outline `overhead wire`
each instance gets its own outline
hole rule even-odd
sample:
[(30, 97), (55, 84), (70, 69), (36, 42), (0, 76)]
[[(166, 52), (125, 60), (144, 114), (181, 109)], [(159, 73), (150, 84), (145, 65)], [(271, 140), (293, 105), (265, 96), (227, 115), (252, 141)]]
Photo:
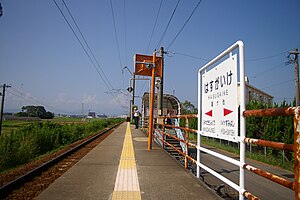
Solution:
[(250, 62), (255, 61), (268, 59), (276, 57), (284, 54), (288, 52), (289, 51), (286, 51), (276, 54), (268, 56), (258, 58), (248, 59), (246, 60)]
[(36, 98), (31, 96), (29, 97), (23, 96), (23, 93), (12, 87), (7, 91), (7, 92), (15, 96), (23, 99), (29, 102), (36, 104), (36, 103), (47, 108), (50, 108), (57, 111), (61, 112), (65, 114), (72, 114), (68, 112), (60, 109), (57, 109), (56, 107), (46, 104), (42, 102)]
[(87, 51), (73, 28), (65, 15), (62, 10), (57, 3), (56, 0), (53, 0), (53, 1), (63, 17), (65, 21), (68, 25), (74, 35), (79, 43), (91, 62), (94, 67), (98, 73), (100, 77), (108, 89), (109, 90), (111, 90), (109, 86), (106, 82), (104, 78), (102, 76), (100, 72), (96, 66), (96, 65)]
[[(257, 58), (245, 59), (245, 61), (251, 62), (253, 61), (264, 60), (276, 57), (284, 54), (288, 52), (289, 51), (283, 51), (283, 52), (275, 54), (268, 56)], [(169, 51), (169, 53), (176, 55), (176, 54), (179, 55), (180, 55), (196, 59), (206, 61), (210, 61), (211, 59), (199, 57), (193, 55), (182, 53)]]
[[(76, 27), (84, 41), (88, 49), (95, 61), (98, 67), (101, 71), (105, 79), (105, 80), (111, 88), (112, 89), (114, 88), (110, 82), (102, 68), (99, 63), (90, 47), (83, 34), (77, 23), (72, 14), (70, 10), (64, 0), (62, 0), (63, 4), (64, 4)], [(99, 75), (101, 76), (100, 73)]]
[[(126, 0), (124, 0), (123, 10), (124, 14), (124, 36), (125, 52), (125, 57), (124, 62), (125, 60), (125, 66), (127, 66), (127, 59), (128, 55), (126, 54), (128, 54), (127, 41), (127, 22), (126, 7)], [(123, 88), (125, 84), (123, 83), (125, 82), (124, 79), (123, 67), (122, 70), (122, 82)]]
[[(160, 12), (162, 6), (163, 0), (161, 0), (159, 5), (155, 20), (151, 33), (147, 48), (146, 53), (147, 55), (149, 50), (149, 49), (153, 36), (157, 23)], [(141, 96), (141, 94), (144, 90), (144, 88), (146, 84), (146, 82), (144, 82), (138, 93), (139, 95), (137, 96)]]
[(154, 25), (152, 29), (152, 30), (148, 44), (146, 52), (146, 55), (148, 53), (151, 42), (153, 37), (154, 31), (155, 30), (158, 18), (161, 8), (163, 0), (161, 0), (159, 6), (157, 14), (155, 20)]
[(251, 78), (257, 78), (258, 76), (265, 75), (265, 73), (270, 72), (272, 72), (276, 69), (278, 69), (284, 65), (284, 63), (281, 63), (279, 64), (268, 68), (263, 71), (257, 73), (251, 76)]
[[(65, 21), (68, 25), (72, 32), (75, 36), (77, 40), (80, 44), (82, 48), (88, 57), (94, 67), (102, 80), (106, 86), (108, 90), (108, 91), (112, 91), (114, 89), (112, 85), (110, 83), (107, 77), (106, 76), (106, 81), (103, 77), (100, 72), (93, 60), (84, 46), (82, 42), (79, 38), (72, 26), (65, 15), (62, 10), (57, 3), (56, 0), (53, 0), (53, 1), (63, 17)], [(117, 96), (112, 92), (107, 93), (111, 95), (119, 104), (121, 103), (118, 96)], [(99, 67), (102, 71), (104, 75), (105, 74), (101, 67), (99, 63)], [(67, 5), (63, 2), (65, 6), (67, 7)], [(90, 46), (86, 43), (86, 44), (88, 47)], [(94, 56), (94, 55), (92, 52), (91, 54)], [(76, 20), (73, 17), (74, 21)], [(77, 24), (77, 23), (75, 21), (74, 23)], [(83, 36), (82, 32), (80, 31), (82, 35)], [(79, 26), (77, 25), (78, 27), (79, 29)], [(84, 41), (86, 41), (85, 38)]]
[(124, 19), (125, 33), (125, 65), (127, 63), (126, 61), (128, 54), (127, 56), (128, 51), (127, 46), (127, 22), (126, 7), (126, 0), (124, 0)]
[(271, 88), (276, 86), (285, 84), (290, 82), (295, 81), (295, 79), (292, 79), (282, 82), (270, 85), (266, 87), (261, 88), (264, 89)]
[(180, 0), (178, 0), (176, 5), (169, 20), (167, 25), (166, 28), (165, 28), (163, 33), (156, 47), (157, 50), (159, 47), (160, 47), (164, 37), (166, 33), (173, 18), (178, 6), (180, 2)]
[(176, 40), (187, 24), (197, 9), (202, 1), (203, 0), (199, 0), (199, 1), (196, 5), (188, 18), (183, 25), (179, 31), (168, 46), (167, 49), (171, 49), (170, 48)]
[(206, 61), (210, 61), (211, 59), (204, 58), (198, 57), (191, 55), (182, 53), (174, 52), (168, 52), (172, 54), (173, 53), (175, 55), (179, 55), (188, 57), (199, 60)]
[[(110, 0), (110, 4), (112, 15), (113, 22), (114, 32), (116, 43), (117, 50), (119, 62), (120, 68), (121, 70), (122, 84), (124, 88), (124, 80), (123, 71), (123, 67), (122, 63), (120, 50), (118, 37), (117, 34), (117, 29), (116, 24), (115, 15), (113, 7), (113, 4), (112, 0)], [(125, 61), (127, 57), (127, 27), (126, 10), (126, 0), (124, 0), (124, 4), (123, 11), (124, 9), (125, 31), (125, 57), (126, 55)], [(126, 64), (126, 61), (125, 62)]]
[[(112, 0), (110, 0), (110, 4), (112, 13), (113, 24), (115, 37), (117, 50), (119, 61), (121, 71), (122, 69), (122, 65), (120, 51), (118, 39), (117, 34), (115, 19), (114, 11), (113, 7)], [(124, 80), (122, 75), (123, 83), (124, 86)]]

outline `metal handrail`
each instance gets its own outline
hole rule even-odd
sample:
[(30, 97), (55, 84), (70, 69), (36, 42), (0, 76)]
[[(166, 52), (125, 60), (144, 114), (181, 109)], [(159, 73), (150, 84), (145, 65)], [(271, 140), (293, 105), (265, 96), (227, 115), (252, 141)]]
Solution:
[[(250, 144), (255, 144), (261, 146), (269, 147), (282, 150), (293, 151), (294, 153), (294, 183), (288, 180), (271, 173), (255, 167), (245, 163), (241, 166), (244, 169), (254, 173), (270, 180), (295, 191), (295, 199), (300, 200), (300, 176), (299, 178), (300, 165), (300, 107), (290, 107), (286, 108), (275, 108), (252, 110), (247, 110), (243, 112), (243, 117), (251, 117), (274, 116), (294, 116), (294, 144), (287, 144), (280, 142), (276, 142), (258, 139), (248, 138), (244, 138), (242, 142)], [(197, 145), (189, 142), (188, 137), (188, 133), (197, 133), (197, 130), (191, 129), (189, 128), (188, 119), (191, 118), (197, 118), (198, 115), (192, 114), (187, 115), (161, 116), (155, 118), (160, 118), (164, 119), (169, 118), (186, 118), (186, 126), (184, 127), (169, 125), (165, 124), (163, 119), (163, 123), (155, 123), (162, 127), (162, 131), (158, 131), (162, 134), (162, 137), (154, 136), (162, 141), (163, 145), (167, 145), (171, 147), (180, 154), (185, 157), (185, 168), (188, 168), (188, 159), (201, 167), (207, 167), (197, 161), (188, 155), (188, 151), (185, 153), (181, 151), (177, 148), (165, 141), (165, 137), (166, 135), (170, 137), (186, 144), (186, 150), (190, 146), (197, 148)], [(179, 138), (164, 131), (166, 127), (174, 129), (179, 129), (185, 131), (185, 140)], [(250, 192), (245, 190), (242, 194), (249, 199), (259, 199)], [(211, 155), (223, 159), (224, 156), (218, 153), (209, 150)], [(225, 159), (231, 163), (239, 165), (240, 164), (233, 159), (231, 160)], [(201, 151), (208, 151), (202, 147), (199, 147)]]
[[(165, 145), (167, 145), (174, 149), (176, 151), (180, 151), (179, 153), (185, 157), (185, 167), (187, 170), (188, 166), (188, 160), (190, 160), (194, 163), (198, 162), (197, 161), (188, 155), (188, 150), (189, 146), (191, 146), (195, 148), (197, 148), (196, 145), (189, 142), (188, 136), (190, 132), (197, 133), (197, 130), (191, 129), (189, 128), (188, 123), (188, 119), (191, 118), (197, 118), (197, 114), (186, 114), (188, 115), (184, 115), (164, 116), (157, 116), (156, 119), (158, 118), (162, 119), (163, 123), (156, 123), (156, 125), (161, 125), (163, 131), (165, 129), (165, 127), (175, 129), (179, 129), (184, 131), (185, 133), (185, 140), (183, 140), (175, 136), (169, 134), (164, 131), (159, 132), (164, 136), (161, 138), (157, 138), (161, 140), (163, 144), (163, 148), (165, 148)], [(182, 152), (172, 145), (171, 145), (165, 141), (165, 135), (166, 135), (179, 141), (185, 143), (185, 145), (186, 153)], [(164, 123), (166, 118), (172, 118), (170, 119), (179, 118), (185, 118), (186, 120), (186, 127), (182, 127), (178, 126), (170, 125)]]

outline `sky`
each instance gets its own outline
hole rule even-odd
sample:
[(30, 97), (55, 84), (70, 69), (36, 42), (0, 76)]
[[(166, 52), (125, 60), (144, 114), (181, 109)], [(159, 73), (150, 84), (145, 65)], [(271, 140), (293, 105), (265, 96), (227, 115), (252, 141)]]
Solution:
[[(197, 106), (197, 74), (199, 69), (238, 40), (242, 40), (245, 47), (245, 71), (251, 85), (266, 92), (274, 97), (274, 102), (281, 103), (285, 98), (289, 103), (295, 97), (294, 64), (287, 64), (289, 52), (300, 47), (300, 26), (299, 20), (300, 0), (257, 0), (249, 1), (231, 0), (227, 1), (219, 0), (121, 0), (35, 0), (0, 0), (4, 12), (0, 19), (0, 85), (7, 84), (11, 86), (6, 91), (4, 112), (19, 112), (24, 105), (43, 105), (49, 112), (69, 114), (79, 114), (93, 111), (97, 114), (108, 114), (113, 115), (128, 114), (131, 95), (126, 89), (129, 87), (131, 75), (127, 69), (122, 70), (126, 65), (132, 73), (134, 69), (133, 55), (138, 54), (150, 55), (162, 46), (165, 50), (164, 85), (164, 93), (175, 94), (180, 101), (187, 100)], [(140, 107), (142, 94), (149, 91), (149, 81), (136, 81), (136, 104)]]

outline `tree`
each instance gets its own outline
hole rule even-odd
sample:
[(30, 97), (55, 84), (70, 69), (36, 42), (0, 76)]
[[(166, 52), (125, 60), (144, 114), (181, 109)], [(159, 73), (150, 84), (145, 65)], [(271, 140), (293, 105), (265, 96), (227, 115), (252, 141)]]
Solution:
[[(185, 115), (186, 114), (197, 114), (198, 111), (196, 107), (190, 102), (186, 100), (182, 103), (181, 104), (181, 114)], [(196, 130), (197, 128), (197, 118), (190, 118), (189, 121), (189, 128), (194, 129)], [(185, 127), (186, 125), (186, 121), (183, 117), (180, 121), (180, 125), (181, 127)]]
[(31, 105), (33, 106), (23, 106), (22, 108), (22, 112), (15, 114), (18, 116), (22, 116), (35, 117), (39, 117), (43, 119), (52, 119), (54, 116), (54, 114), (50, 112), (47, 112), (43, 106), (35, 106)]
[(198, 111), (196, 107), (189, 101), (185, 100), (182, 104), (181, 102), (181, 114), (196, 114)]

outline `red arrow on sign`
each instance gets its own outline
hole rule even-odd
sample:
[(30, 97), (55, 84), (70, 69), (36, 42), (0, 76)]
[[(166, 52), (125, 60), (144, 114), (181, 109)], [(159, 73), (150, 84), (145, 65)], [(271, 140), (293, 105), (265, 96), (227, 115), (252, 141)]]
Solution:
[(224, 108), (223, 111), (224, 116), (225, 116), (233, 112), (234, 111), (229, 110)]
[(212, 117), (212, 111), (213, 110), (209, 111), (206, 113), (205, 114), (211, 117)]

